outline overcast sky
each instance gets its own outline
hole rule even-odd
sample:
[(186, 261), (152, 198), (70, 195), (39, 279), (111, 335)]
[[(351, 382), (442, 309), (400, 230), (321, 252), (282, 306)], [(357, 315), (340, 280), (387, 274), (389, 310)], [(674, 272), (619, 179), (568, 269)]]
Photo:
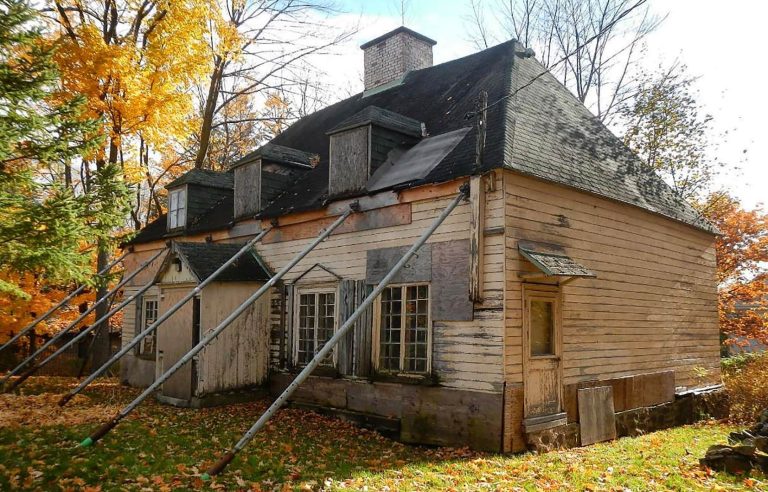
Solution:
[[(757, 0), (735, 0), (726, 3), (712, 0), (652, 0), (652, 9), (659, 15), (669, 15), (660, 28), (649, 37), (646, 65), (651, 69), (678, 59), (689, 67), (689, 73), (699, 77), (696, 83), (701, 104), (714, 117), (715, 137), (722, 143), (716, 151), (722, 161), (740, 166), (740, 172), (721, 177), (720, 182), (730, 188), (748, 208), (768, 201), (768, 140), (766, 120), (768, 116), (768, 92), (763, 59), (759, 52), (766, 44), (767, 32), (764, 21), (768, 18), (768, 3)], [(359, 24), (359, 33), (331, 59), (323, 61), (331, 83), (350, 90), (350, 79), (356, 81), (352, 88), (359, 90), (362, 71), (362, 53), (358, 45), (400, 25), (399, 0), (341, 0), (341, 6), (348, 12), (334, 20), (342, 25)], [(469, 39), (465, 18), (468, 13), (468, 0), (410, 0), (406, 20), (407, 26), (438, 41), (434, 49), (435, 64), (476, 52), (476, 48)], [(716, 137), (728, 131), (726, 140)]]

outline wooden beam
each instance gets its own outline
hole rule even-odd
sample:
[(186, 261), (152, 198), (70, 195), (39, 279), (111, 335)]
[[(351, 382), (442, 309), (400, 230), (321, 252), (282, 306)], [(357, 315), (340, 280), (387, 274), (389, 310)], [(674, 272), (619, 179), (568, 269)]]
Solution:
[(477, 302), (482, 302), (483, 270), (484, 247), (485, 211), (485, 191), (486, 187), (482, 176), (472, 176), (470, 180), (470, 205), (471, 209), (470, 222), (470, 277), (469, 296), (472, 301)]

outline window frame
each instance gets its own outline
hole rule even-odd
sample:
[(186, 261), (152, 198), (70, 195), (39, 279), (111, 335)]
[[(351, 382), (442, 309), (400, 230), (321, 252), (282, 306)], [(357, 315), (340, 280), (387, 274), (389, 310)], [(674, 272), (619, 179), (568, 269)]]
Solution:
[[(186, 223), (188, 208), (188, 199), (187, 187), (183, 186), (169, 191), (168, 198), (168, 229), (171, 230), (181, 229), (185, 227)], [(174, 197), (176, 197), (176, 207), (174, 210), (173, 205)], [(180, 218), (179, 211), (183, 212), (183, 216)], [(183, 206), (179, 206), (183, 201)]]
[[(387, 285), (387, 288), (400, 288), (402, 292), (402, 303), (406, 302), (407, 287), (414, 287), (425, 286), (427, 290), (427, 355), (426, 368), (424, 372), (414, 372), (402, 370), (405, 366), (405, 356), (406, 352), (403, 348), (405, 345), (406, 329), (401, 328), (400, 341), (400, 356), (399, 371), (394, 371), (381, 368), (380, 360), (381, 348), (382, 320), (382, 293), (376, 299), (374, 306), (373, 340), (372, 355), (374, 370), (379, 373), (400, 377), (415, 378), (422, 378), (432, 373), (433, 335), (432, 308), (432, 291), (430, 282), (414, 282), (410, 283), (395, 283)], [(401, 327), (405, 327), (405, 308), (401, 313)]]
[[(292, 355), (291, 359), (294, 367), (299, 368), (305, 367), (307, 363), (303, 363), (299, 361), (300, 328), (300, 317), (301, 295), (314, 295), (316, 299), (314, 338), (316, 350), (318, 350), (317, 341), (317, 319), (318, 315), (317, 308), (317, 298), (319, 294), (334, 294), (333, 334), (336, 333), (339, 327), (339, 289), (338, 285), (315, 285), (309, 286), (295, 285), (293, 296), (293, 321), (291, 329), (292, 341)], [(334, 346), (331, 355), (331, 363), (320, 363), (318, 367), (336, 368), (338, 360), (338, 352)]]
[[(556, 360), (560, 360), (562, 356), (561, 337), (560, 333), (562, 329), (561, 295), (559, 291), (537, 290), (533, 288), (525, 288), (523, 298), (523, 310), (524, 356), (529, 359), (542, 360), (552, 359)], [(531, 301), (540, 301), (552, 303), (552, 313), (553, 321), (551, 345), (554, 353), (535, 355), (532, 352), (531, 335)]]
[[(151, 295), (147, 296), (141, 296), (140, 303), (139, 329), (135, 335), (136, 336), (144, 332), (148, 328), (147, 319), (147, 303), (152, 301), (155, 305), (155, 316), (152, 323), (156, 322), (160, 315), (160, 300), (158, 295)], [(153, 352), (145, 352), (144, 347), (145, 337), (136, 347), (138, 356), (148, 358), (154, 358), (157, 353), (157, 331), (150, 335), (150, 336), (154, 337)]]

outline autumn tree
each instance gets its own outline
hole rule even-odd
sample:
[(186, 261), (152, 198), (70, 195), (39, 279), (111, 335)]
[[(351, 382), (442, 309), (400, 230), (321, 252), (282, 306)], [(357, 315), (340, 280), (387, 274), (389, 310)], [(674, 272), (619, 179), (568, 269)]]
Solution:
[(721, 331), (732, 340), (754, 339), (768, 345), (768, 214), (761, 207), (751, 210), (745, 210), (736, 198), (724, 193), (714, 193), (698, 205), (703, 213), (719, 230), (721, 234), (717, 241), (717, 279), (719, 283), (719, 291), (718, 300)]
[(538, 60), (558, 78), (582, 103), (586, 104), (599, 119), (606, 123), (611, 123), (623, 101), (634, 93), (636, 64), (642, 54), (644, 41), (664, 19), (652, 14), (647, 0), (468, 0), (468, 13), (465, 18), (470, 37), (479, 48), (483, 49), (500, 42), (513, 39), (534, 50)]
[(721, 166), (712, 156), (713, 146), (710, 138), (711, 130), (710, 126), (711, 116), (702, 112), (693, 88), (694, 78), (688, 75), (684, 66), (675, 64), (668, 69), (642, 76), (636, 93), (630, 101), (623, 105), (620, 111), (625, 129), (624, 142), (652, 168), (664, 178), (677, 194), (692, 202), (705, 196)]
[(64, 177), (73, 163), (93, 154), (100, 145), (99, 120), (85, 116), (84, 98), (74, 93), (64, 98), (57, 94), (61, 77), (54, 61), (56, 47), (46, 43), (39, 28), (39, 15), (22, 0), (0, 0), (0, 293), (0, 323), (5, 335), (21, 328), (64, 296), (70, 284), (89, 281), (93, 248), (86, 239), (96, 240), (109, 238), (115, 226), (122, 223), (125, 211), (121, 206), (127, 190), (116, 167), (105, 166), (92, 176), (92, 185), (87, 193), (70, 186)]
[[(308, 96), (306, 71), (311, 57), (326, 53), (334, 46), (350, 38), (355, 30), (337, 30), (329, 27), (323, 20), (337, 11), (333, 4), (323, 0), (298, 1), (294, 0), (273, 0), (265, 2), (255, 2), (239, 0), (218, 0), (219, 7), (224, 14), (225, 21), (216, 25), (216, 30), (209, 39), (213, 62), (205, 84), (200, 89), (200, 115), (195, 136), (195, 166), (199, 168), (226, 167), (231, 161), (222, 162), (215, 159), (223, 154), (216, 152), (216, 141), (238, 134), (249, 135), (254, 129), (253, 122), (262, 127), (285, 125), (287, 112), (275, 112), (276, 94), (282, 103), (290, 104), (293, 96)], [(258, 145), (259, 141), (249, 141), (251, 147)]]
[[(43, 11), (51, 23), (53, 40), (58, 47), (54, 58), (61, 72), (62, 95), (83, 94), (87, 115), (102, 122), (99, 131), (104, 143), (90, 159), (85, 159), (74, 174), (80, 178), (72, 185), (90, 192), (95, 183), (93, 177), (107, 168), (117, 166), (128, 183), (136, 186), (136, 201), (133, 205), (134, 222), (139, 226), (138, 209), (143, 205), (142, 185), (157, 186), (156, 179), (148, 168), (153, 153), (166, 148), (172, 141), (183, 141), (193, 128), (193, 101), (190, 89), (210, 67), (210, 52), (207, 40), (220, 16), (211, 0), (178, 0), (112, 1), (52, 0)], [(97, 361), (104, 360), (108, 351), (108, 339), (104, 333), (97, 344), (95, 357)], [(109, 244), (100, 241), (97, 268), (101, 269), (108, 262)], [(97, 312), (97, 317), (107, 310), (104, 304)], [(103, 286), (97, 295), (105, 294)]]

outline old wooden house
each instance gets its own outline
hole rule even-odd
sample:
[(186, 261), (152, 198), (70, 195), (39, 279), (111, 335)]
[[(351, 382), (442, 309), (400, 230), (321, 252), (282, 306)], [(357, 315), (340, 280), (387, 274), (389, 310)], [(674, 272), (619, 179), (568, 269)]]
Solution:
[(272, 228), (251, 252), (164, 324), (121, 364), (122, 378), (129, 385), (146, 386), (168, 366), (352, 204), (355, 212), (185, 369), (164, 384), (159, 397), (175, 405), (212, 405), (228, 394), (274, 393), (286, 386), (404, 252), (467, 183), (471, 194), (442, 224), (331, 354), (292, 397), (293, 404), (330, 411), (392, 434), (407, 442), (470, 446), (484, 450), (507, 451), (582, 444), (691, 419), (690, 395), (720, 383), (714, 244), (716, 231), (622, 144), (521, 45), (511, 41), (454, 61), (432, 66), (433, 40), (402, 27), (363, 45), (365, 91), (301, 119), (270, 142), (245, 156), (228, 172), (193, 170), (168, 185), (169, 210), (128, 243), (134, 265), (170, 243), (171, 255), (134, 279), (133, 289), (155, 277), (156, 283), (124, 317), (124, 344), (258, 232)]

